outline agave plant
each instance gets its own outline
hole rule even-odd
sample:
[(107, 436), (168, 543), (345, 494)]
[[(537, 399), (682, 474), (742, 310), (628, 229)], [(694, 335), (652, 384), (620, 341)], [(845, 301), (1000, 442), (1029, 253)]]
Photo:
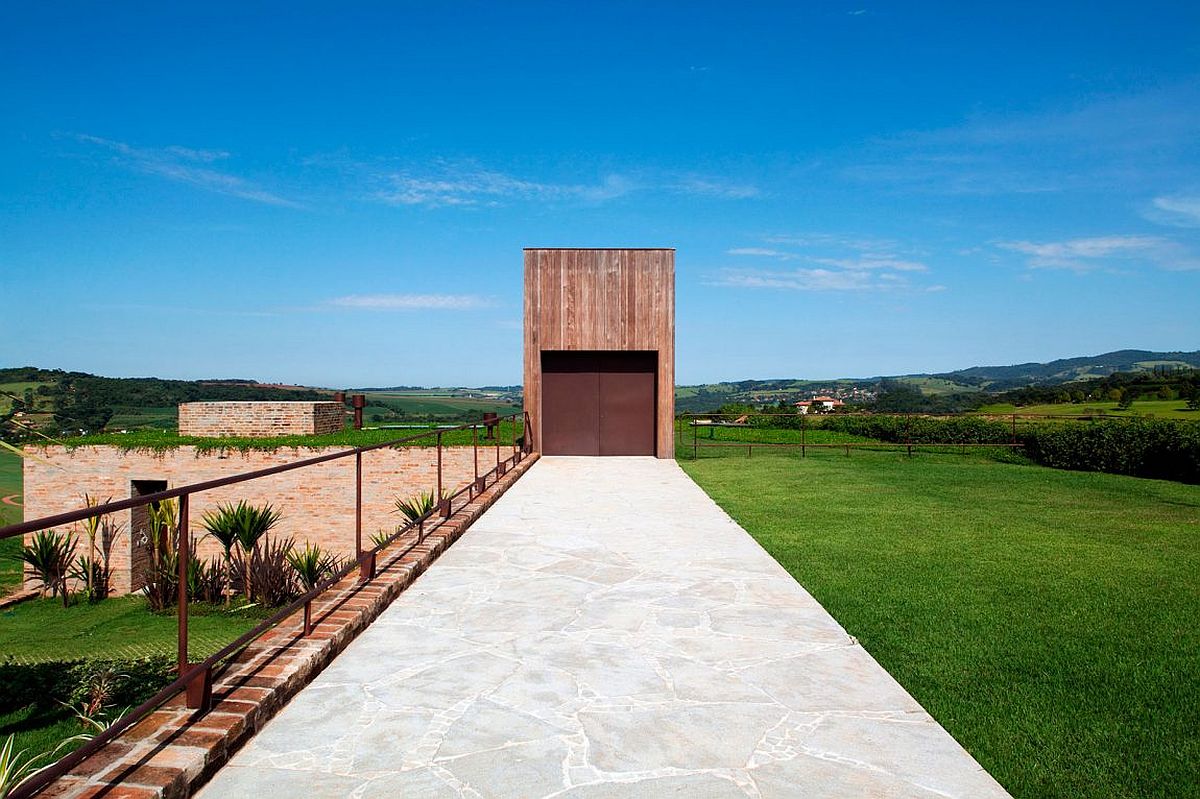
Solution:
[[(394, 502), (395, 512), (399, 512), (410, 521), (414, 522), (429, 514), (435, 506), (435, 492), (431, 490), (427, 492), (421, 492), (407, 499), (397, 497)], [(447, 495), (443, 491), (443, 498)]]
[(52, 529), (36, 532), (29, 543), (24, 546), (19, 556), (33, 576), (40, 581), (43, 595), (48, 592), (52, 596), (62, 595), (66, 607), (69, 603), (67, 580), (74, 562), (77, 543), (70, 535)]
[(310, 590), (318, 584), (336, 572), (339, 560), (332, 553), (324, 551), (320, 546), (306, 542), (304, 549), (300, 550), (293, 548), (287, 553), (287, 559), (296, 574), (305, 591)]

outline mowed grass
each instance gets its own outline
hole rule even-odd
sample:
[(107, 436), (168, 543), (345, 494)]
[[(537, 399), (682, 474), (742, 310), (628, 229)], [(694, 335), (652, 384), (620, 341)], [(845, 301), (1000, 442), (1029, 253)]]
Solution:
[(803, 458), (781, 454), (680, 462), (682, 467), (820, 601), (999, 781), (1017, 797), (1200, 796), (1200, 540), (1200, 487), (1126, 477), (993, 462), (976, 456), (862, 452), (851, 459), (829, 451)]
[[(113, 597), (96, 604), (79, 603), (65, 609), (58, 599), (29, 600), (0, 612), (0, 653), (19, 664), (53, 661), (71, 661), (88, 658), (139, 658), (154, 655), (175, 655), (177, 629), (174, 614), (152, 614), (141, 596)], [(84, 731), (71, 710), (54, 704), (34, 701), (0, 715), (0, 742), (13, 733), (15, 750), (27, 749), (32, 753), (51, 751), (62, 740)], [(256, 608), (231, 612), (221, 607), (192, 606), (189, 616), (189, 654), (194, 660), (207, 657), (255, 625), (266, 611)], [(81, 744), (75, 743), (65, 748), (60, 755)]]
[[(56, 599), (36, 599), (15, 605), (0, 612), (0, 652), (20, 663), (78, 659), (92, 657), (142, 657), (159, 654), (173, 654), (176, 650), (177, 623), (174, 614), (151, 613), (143, 597), (126, 595), (91, 604), (79, 601), (66, 608)], [(212, 654), (257, 623), (262, 615), (261, 609), (227, 610), (223, 606), (208, 607), (196, 604), (189, 611), (189, 650), (191, 656), (201, 658)]]

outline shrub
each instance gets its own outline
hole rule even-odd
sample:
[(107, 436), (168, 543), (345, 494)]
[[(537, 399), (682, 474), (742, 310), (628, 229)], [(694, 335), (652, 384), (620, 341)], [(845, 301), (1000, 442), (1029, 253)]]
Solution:
[(1134, 419), (1130, 420), (1083, 423), (1067, 423), (1039, 426), (1023, 434), (1027, 455), (1036, 462), (1058, 468), (1106, 472), (1200, 484), (1200, 426), (1189, 422)]
[(265, 538), (258, 543), (247, 557), (234, 568), (239, 571), (239, 579), (246, 588), (248, 600), (268, 606), (281, 606), (299, 595), (297, 576), (289, 561), (288, 555), (294, 547), (293, 538), (279, 539)]
[(332, 553), (326, 552), (318, 545), (313, 545), (307, 542), (303, 550), (291, 549), (287, 554), (287, 559), (295, 573), (297, 578), (305, 591), (310, 590), (324, 580), (336, 573), (341, 565), (340, 561)]
[(431, 512), (435, 503), (435, 491), (431, 491), (419, 493), (408, 499), (396, 498), (394, 502), (395, 512), (399, 512), (410, 521), (417, 521)]
[(65, 607), (69, 602), (67, 580), (75, 559), (76, 542), (70, 535), (51, 529), (36, 532), (30, 543), (24, 546), (18, 558), (23, 561), (33, 577), (40, 581), (42, 594), (49, 592), (53, 596), (62, 595)]

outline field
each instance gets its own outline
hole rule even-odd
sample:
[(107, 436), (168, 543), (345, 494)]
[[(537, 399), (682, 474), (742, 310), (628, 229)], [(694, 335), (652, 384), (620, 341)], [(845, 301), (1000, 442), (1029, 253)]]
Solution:
[[(9, 524), (21, 521), (21, 509), (3, 502), (3, 498), (21, 494), (22, 484), (21, 459), (15, 454), (5, 450), (0, 450), (0, 524)], [(21, 547), (19, 539), (0, 539), (0, 597), (16, 589), (21, 580), (21, 564), (14, 560)]]
[(1200, 486), (1002, 463), (974, 456), (866, 452), (849, 459), (830, 451), (812, 451), (805, 460), (790, 454), (680, 461), (681, 465), (842, 623), (989, 771), (1017, 797), (1200, 796), (1200, 637), (1194, 622), (1200, 610)]
[(984, 415), (1026, 414), (1030, 415), (1073, 416), (1107, 415), (1122, 417), (1144, 417), (1200, 421), (1200, 412), (1188, 410), (1186, 400), (1138, 400), (1127, 410), (1119, 409), (1116, 402), (1089, 402), (1078, 404), (1067, 403), (1024, 406), (1017, 407), (1010, 404), (993, 404), (982, 406), (976, 413)]

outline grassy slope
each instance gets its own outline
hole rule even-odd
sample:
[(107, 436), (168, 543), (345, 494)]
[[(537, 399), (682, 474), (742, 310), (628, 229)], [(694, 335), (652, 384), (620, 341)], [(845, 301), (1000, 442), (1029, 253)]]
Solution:
[(1200, 794), (1196, 764), (1200, 758), (1200, 641), (1194, 621), (1200, 611), (1199, 487), (1108, 475), (1065, 472), (959, 456), (870, 454), (848, 459), (831, 453), (804, 459), (780, 455), (681, 462), (684, 468), (788, 569), (908, 690), (1016, 796), (1192, 796)]
[[(14, 538), (0, 540), (0, 595), (4, 595), (17, 588), (20, 582), (21, 565), (13, 559), (20, 550), (20, 539)], [(0, 498), (22, 492), (22, 484), (21, 459), (16, 455), (5, 450), (0, 450)], [(0, 503), (0, 524), (9, 524), (21, 521), (21, 509)]]

